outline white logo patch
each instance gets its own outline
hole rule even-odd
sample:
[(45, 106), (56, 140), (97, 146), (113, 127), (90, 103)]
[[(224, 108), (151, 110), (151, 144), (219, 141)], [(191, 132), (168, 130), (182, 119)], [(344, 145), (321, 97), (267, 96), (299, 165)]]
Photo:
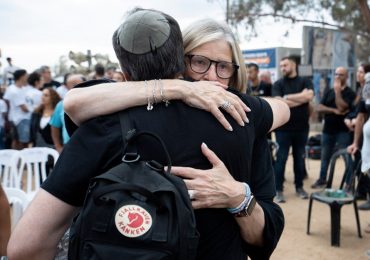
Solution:
[(116, 213), (115, 218), (115, 223), (116, 227), (121, 234), (127, 237), (133, 238), (138, 237), (143, 235), (151, 228), (152, 224), (152, 218), (148, 211), (141, 207), (137, 205), (125, 205), (119, 209)]

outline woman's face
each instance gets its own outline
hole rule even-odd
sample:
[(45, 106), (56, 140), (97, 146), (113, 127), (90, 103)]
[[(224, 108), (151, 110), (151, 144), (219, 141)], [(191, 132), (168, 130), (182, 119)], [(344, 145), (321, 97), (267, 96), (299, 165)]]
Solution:
[[(232, 51), (230, 45), (224, 40), (219, 40), (207, 43), (206, 43), (194, 49), (185, 55), (199, 55), (213, 61), (232, 63)], [(229, 85), (230, 78), (226, 79), (217, 76), (227, 72), (223, 70), (228, 68), (219, 63), (218, 68), (216, 73), (216, 63), (212, 62), (209, 68), (206, 72), (202, 73), (198, 73), (194, 71), (194, 67), (198, 63), (202, 65), (203, 60), (196, 60), (196, 56), (192, 58), (192, 62), (193, 70), (190, 65), (190, 60), (189, 56), (185, 56), (186, 66), (186, 70), (185, 72), (186, 76), (191, 78), (197, 81), (205, 80), (206, 81), (217, 81), (225, 85)]]
[(50, 91), (48, 89), (44, 89), (42, 92), (43, 93), (42, 96), (42, 103), (43, 105), (50, 104), (51, 100)]
[(365, 72), (363, 66), (360, 66), (357, 71), (356, 76), (357, 81), (361, 83), (364, 83), (365, 81)]

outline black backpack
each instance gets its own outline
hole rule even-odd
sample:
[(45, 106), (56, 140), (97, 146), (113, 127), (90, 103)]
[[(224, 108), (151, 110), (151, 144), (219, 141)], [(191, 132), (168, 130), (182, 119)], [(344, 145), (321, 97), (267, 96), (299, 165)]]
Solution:
[[(147, 132), (126, 131), (130, 124), (128, 114), (120, 113), (122, 133), (126, 144), (124, 150), (123, 162), (106, 172), (92, 179), (83, 206), (71, 227), (70, 234), (69, 251), (68, 255), (69, 259), (166, 259), (195, 259), (199, 237), (196, 227), (195, 218), (190, 199), (184, 181), (180, 178), (170, 174), (171, 162), (168, 152), (162, 140), (155, 134)], [(168, 161), (168, 170), (164, 172), (164, 167), (156, 161), (142, 161), (136, 149), (135, 141), (143, 135), (157, 139), (162, 145)]]

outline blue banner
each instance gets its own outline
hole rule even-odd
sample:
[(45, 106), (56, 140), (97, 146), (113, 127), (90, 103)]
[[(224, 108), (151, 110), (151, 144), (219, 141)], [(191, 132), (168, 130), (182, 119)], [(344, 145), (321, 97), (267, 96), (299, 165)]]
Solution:
[(242, 51), (244, 59), (246, 64), (251, 63), (259, 64), (258, 65), (261, 69), (265, 68), (275, 68), (276, 66), (276, 50), (273, 48), (269, 49), (251, 50), (246, 50)]

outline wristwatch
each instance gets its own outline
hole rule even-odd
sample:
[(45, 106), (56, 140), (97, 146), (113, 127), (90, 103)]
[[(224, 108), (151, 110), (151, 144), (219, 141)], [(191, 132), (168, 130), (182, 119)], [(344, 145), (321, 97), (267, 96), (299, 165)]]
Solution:
[(250, 216), (252, 213), (254, 209), (256, 204), (256, 200), (253, 194), (252, 194), (249, 200), (246, 204), (244, 208), (240, 209), (242, 210), (238, 212), (233, 214), (234, 217), (243, 217)]

